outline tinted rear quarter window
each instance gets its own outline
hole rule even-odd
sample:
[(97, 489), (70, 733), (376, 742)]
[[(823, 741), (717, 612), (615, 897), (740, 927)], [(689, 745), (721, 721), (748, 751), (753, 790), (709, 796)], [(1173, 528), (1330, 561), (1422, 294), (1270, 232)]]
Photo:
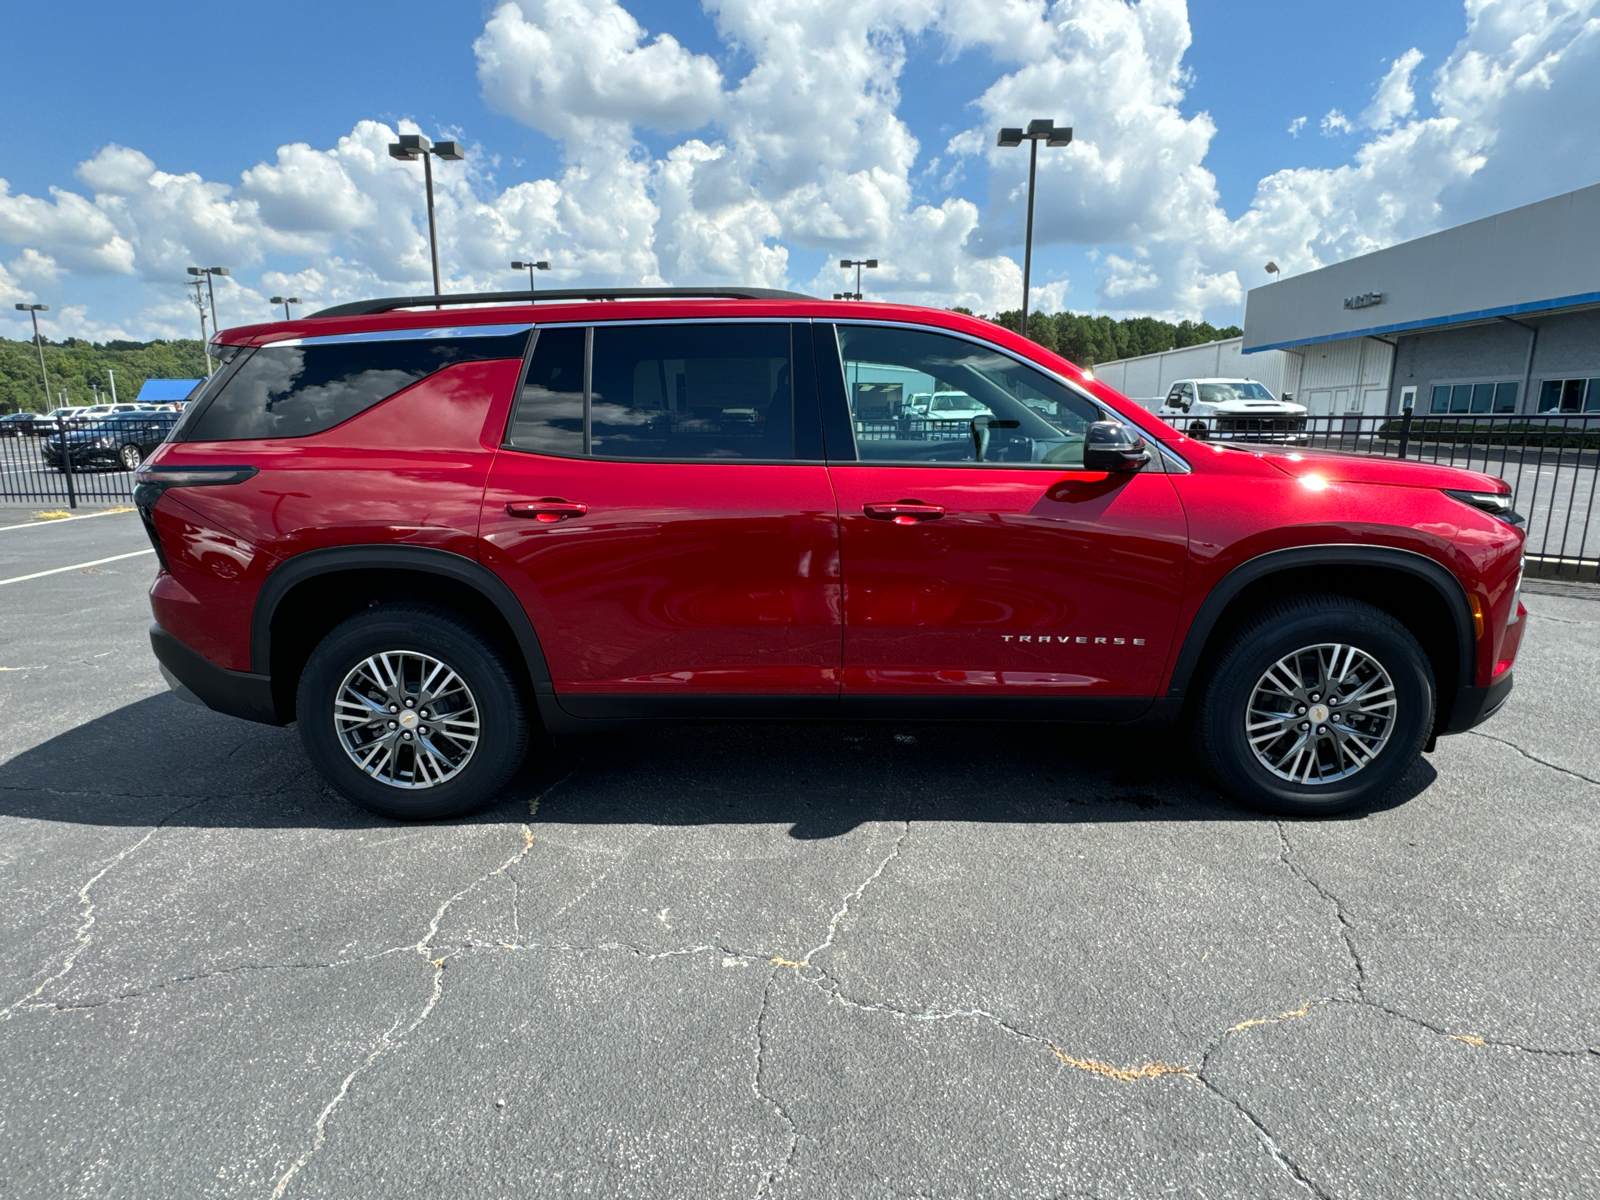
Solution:
[(506, 442), (513, 448), (541, 453), (649, 460), (749, 459), (788, 460), (795, 452), (791, 333), (788, 323), (740, 322), (594, 326), (587, 412), (584, 401), (585, 328), (548, 328), (539, 333)]
[(186, 414), (179, 440), (208, 441), (296, 438), (326, 431), (444, 368), (463, 362), (521, 358), (526, 344), (527, 331), (497, 335), (364, 340), (358, 335), (349, 340), (325, 341), (309, 339), (299, 344), (269, 345), (240, 356), (226, 368)]

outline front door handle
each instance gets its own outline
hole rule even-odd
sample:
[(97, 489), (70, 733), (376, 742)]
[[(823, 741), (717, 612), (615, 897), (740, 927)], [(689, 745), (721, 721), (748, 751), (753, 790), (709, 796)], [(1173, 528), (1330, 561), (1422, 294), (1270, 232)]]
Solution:
[(887, 520), (899, 525), (911, 525), (924, 521), (940, 519), (946, 512), (942, 506), (911, 500), (902, 500), (897, 502), (869, 503), (863, 505), (864, 514), (871, 519)]
[(510, 502), (505, 507), (509, 516), (521, 518), (531, 518), (542, 523), (554, 523), (565, 519), (584, 516), (588, 512), (586, 504), (570, 502), (558, 497), (548, 497), (533, 501)]

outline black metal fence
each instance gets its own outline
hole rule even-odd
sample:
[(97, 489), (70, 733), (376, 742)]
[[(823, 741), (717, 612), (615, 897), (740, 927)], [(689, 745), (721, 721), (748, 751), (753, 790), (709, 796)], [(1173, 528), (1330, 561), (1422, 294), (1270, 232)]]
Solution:
[(177, 413), (153, 412), (117, 415), (98, 420), (60, 419), (47, 425), (35, 422), (37, 429), (0, 436), (0, 499), (53, 502), (75, 510), (82, 503), (96, 504), (132, 500), (133, 469), (163, 441), (176, 421)]
[(1529, 568), (1543, 576), (1596, 579), (1600, 560), (1600, 415), (1517, 415), (1448, 416), (1406, 413), (1401, 416), (1332, 415), (1299, 418), (1171, 417), (1169, 422), (1192, 436), (1222, 441), (1339, 451), (1469, 468), (1504, 479), (1513, 489), (1514, 509), (1527, 520)]

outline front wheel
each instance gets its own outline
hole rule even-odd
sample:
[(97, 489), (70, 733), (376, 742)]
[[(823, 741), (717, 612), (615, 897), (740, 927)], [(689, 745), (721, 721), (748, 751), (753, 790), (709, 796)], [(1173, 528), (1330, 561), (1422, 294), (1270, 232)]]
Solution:
[(527, 745), (528, 723), (519, 689), (504, 655), (481, 631), (446, 610), (414, 603), (373, 606), (338, 625), (314, 650), (302, 674), (297, 695), (297, 720), (303, 744), (314, 765), (337, 790), (371, 812), (401, 820), (433, 820), (463, 815), (485, 804), (502, 788), (520, 764)]
[(1437, 692), (1430, 662), (1412, 634), (1394, 618), (1369, 604), (1338, 596), (1305, 596), (1277, 602), (1249, 619), (1228, 638), (1200, 689), (1194, 730), (1199, 754), (1222, 787), (1250, 807), (1277, 814), (1309, 816), (1333, 814), (1376, 800), (1412, 766), (1433, 728)]

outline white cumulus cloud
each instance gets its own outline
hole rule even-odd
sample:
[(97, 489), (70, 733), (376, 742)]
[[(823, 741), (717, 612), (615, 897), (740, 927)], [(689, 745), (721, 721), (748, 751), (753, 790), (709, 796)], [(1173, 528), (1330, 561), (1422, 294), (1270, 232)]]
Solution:
[[(425, 291), (431, 284), (421, 165), (390, 159), (386, 146), (402, 131), (467, 141), (467, 161), (434, 164), (441, 261), (447, 290), (511, 288), (510, 259), (536, 257), (556, 264), (542, 284), (736, 283), (843, 291), (839, 257), (880, 259), (865, 284), (871, 295), (991, 311), (1016, 306), (1028, 153), (993, 145), (994, 129), (1041, 113), (1076, 127), (1071, 146), (1040, 149), (1035, 251), (1077, 246), (1089, 252), (1086, 278), (1070, 281), (1035, 264), (1035, 307), (1089, 307), (1088, 288), (1103, 311), (1236, 319), (1246, 286), (1270, 257), (1291, 274), (1600, 178), (1600, 142), (1576, 115), (1600, 110), (1600, 0), (1463, 0), (1462, 38), (1432, 73), (1420, 79), (1422, 53), (1401, 47), (1368, 96), (1352, 96), (1318, 123), (1350, 151), (1342, 166), (1280, 170), (1260, 180), (1248, 209), (1230, 218), (1206, 161), (1217, 128), (1208, 113), (1188, 111), (1190, 23), (1185, 0), (707, 0), (725, 56), (693, 52), (668, 29), (647, 30), (621, 0), (519, 0), (494, 7), (473, 46), (484, 103), (556, 142), (560, 164), (546, 177), (499, 181), (500, 163), (465, 131), (361, 119), (333, 145), (284, 144), (230, 183), (157, 163), (137, 148), (112, 142), (79, 167), (76, 183), (27, 196), (0, 179), (0, 295), (53, 303), (58, 329), (126, 328), (138, 335), (190, 335), (196, 320), (178, 285), (188, 264), (231, 266), (218, 298), (226, 324), (272, 318), (271, 294), (299, 294), (307, 310), (357, 296)], [(902, 115), (901, 81), (914, 55), (921, 70), (975, 51), (992, 69), (968, 97), (972, 124), (922, 146)], [(96, 325), (70, 296), (75, 279), (95, 277), (145, 301)]]

